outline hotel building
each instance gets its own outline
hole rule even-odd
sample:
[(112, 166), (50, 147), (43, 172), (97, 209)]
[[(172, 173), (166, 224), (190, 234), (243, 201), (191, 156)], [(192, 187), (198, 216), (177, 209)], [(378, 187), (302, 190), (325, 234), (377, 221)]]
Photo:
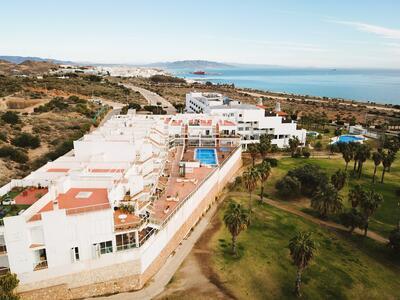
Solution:
[(281, 110), (278, 102), (274, 110), (270, 110), (261, 103), (258, 105), (243, 104), (238, 101), (231, 100), (218, 93), (207, 93), (191, 92), (186, 95), (186, 111), (189, 113), (204, 113), (213, 116), (219, 116), (225, 118), (237, 124), (237, 134), (242, 137), (241, 143), (246, 150), (248, 144), (254, 143), (258, 143), (260, 135), (267, 134), (273, 136), (272, 143), (280, 148), (288, 147), (290, 138), (297, 137), (301, 144), (305, 145), (306, 137), (306, 130), (302, 129), (297, 129), (297, 122), (287, 119), (287, 114)]
[(103, 125), (75, 142), (73, 151), (43, 166), (23, 179), (15, 179), (0, 188), (2, 203), (0, 213), (0, 274), (10, 271), (17, 274), (20, 284), (17, 290), (23, 298), (62, 299), (82, 298), (139, 289), (153, 276), (214, 201), (226, 183), (241, 166), (241, 150), (237, 124), (231, 118), (220, 115), (189, 114), (169, 116), (152, 116), (137, 115), (131, 111), (126, 115), (114, 116)]

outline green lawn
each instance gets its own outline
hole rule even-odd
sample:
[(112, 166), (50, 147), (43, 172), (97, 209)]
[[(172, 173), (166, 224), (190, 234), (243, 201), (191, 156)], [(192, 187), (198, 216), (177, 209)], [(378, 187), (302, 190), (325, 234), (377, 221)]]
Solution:
[[(213, 252), (211, 259), (212, 266), (221, 283), (227, 288), (239, 299), (286, 299), (293, 298), (293, 291), (296, 269), (291, 263), (287, 246), (290, 238), (299, 230), (311, 230), (318, 244), (318, 252), (315, 259), (310, 266), (304, 273), (303, 280), (303, 299), (398, 299), (400, 289), (400, 258), (394, 258), (392, 253), (388, 248), (369, 239), (353, 236), (349, 236), (345, 233), (334, 233), (320, 227), (291, 214), (281, 211), (266, 204), (256, 203), (254, 207), (254, 212), (250, 228), (238, 237), (240, 258), (233, 258), (230, 253), (230, 235), (224, 225), (220, 226), (208, 244)], [(224, 209), (229, 200), (229, 195), (217, 217), (222, 221)], [(231, 198), (233, 200), (247, 204), (247, 197)], [(282, 163), (282, 168), (288, 166)]]
[[(385, 236), (393, 229), (397, 222), (400, 212), (398, 205), (399, 200), (395, 193), (397, 189), (400, 189), (400, 159), (397, 159), (392, 166), (390, 173), (386, 172), (384, 184), (378, 183), (372, 186), (372, 176), (374, 167), (372, 161), (368, 160), (364, 165), (362, 179), (355, 179), (350, 174), (354, 165), (351, 161), (348, 168), (349, 172), (349, 179), (347, 184), (341, 192), (344, 199), (344, 204), (348, 207), (347, 196), (350, 187), (359, 183), (366, 187), (373, 187), (384, 196), (384, 203), (377, 211), (372, 220), (370, 225), (370, 229), (378, 232)], [(266, 185), (265, 191), (270, 198), (278, 200), (286, 200), (280, 198), (275, 188), (275, 183), (285, 175), (287, 171), (301, 165), (308, 163), (314, 163), (319, 165), (330, 175), (340, 168), (344, 169), (345, 165), (343, 158), (320, 159), (312, 158), (308, 159), (302, 158), (281, 158), (278, 163), (278, 167), (274, 169)], [(378, 167), (377, 176), (379, 180), (380, 178), (382, 167)]]

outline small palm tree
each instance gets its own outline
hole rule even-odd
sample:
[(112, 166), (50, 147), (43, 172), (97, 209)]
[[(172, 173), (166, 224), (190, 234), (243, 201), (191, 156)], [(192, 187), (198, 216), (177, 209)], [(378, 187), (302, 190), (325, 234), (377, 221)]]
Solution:
[(300, 286), (301, 288), (301, 279), (302, 273), (306, 267), (307, 267), (314, 256), (317, 250), (317, 246), (311, 236), (311, 233), (307, 232), (300, 232), (290, 240), (289, 245), (290, 255), (294, 263), (297, 267), (297, 275), (295, 285), (295, 293), (297, 297), (301, 296)]
[(231, 202), (225, 212), (223, 218), (226, 226), (231, 234), (232, 238), (232, 253), (237, 257), (237, 238), (239, 234), (249, 226), (250, 222), (250, 216), (248, 211), (240, 204), (233, 202)]
[(357, 148), (357, 152), (356, 156), (358, 161), (358, 171), (357, 169), (358, 174), (358, 178), (360, 178), (362, 173), (362, 168), (365, 161), (370, 158), (371, 154), (371, 149), (369, 145), (365, 144), (362, 144)]
[(326, 218), (329, 213), (336, 213), (342, 210), (343, 205), (342, 203), (342, 199), (335, 187), (331, 184), (329, 184), (324, 187), (318, 189), (316, 193), (311, 199), (311, 207), (317, 210), (322, 218)]
[(257, 168), (255, 167), (249, 167), (246, 172), (243, 173), (243, 179), (245, 186), (249, 193), (249, 209), (251, 213), (252, 207), (252, 193), (255, 189), (257, 185), (257, 183), (260, 177), (260, 175)]
[(360, 184), (356, 185), (349, 191), (348, 198), (348, 200), (351, 204), (352, 208), (354, 209), (358, 207), (365, 192), (362, 188)]
[(383, 169), (381, 179), (381, 183), (383, 183), (385, 174), (386, 171), (390, 169), (391, 166), (395, 159), (395, 152), (388, 150), (389, 151), (384, 151), (380, 154), (382, 154), (382, 159)]
[(373, 183), (375, 182), (377, 167), (381, 164), (382, 160), (382, 153), (379, 151), (375, 152), (373, 152), (372, 157), (372, 159), (374, 163), (374, 169), (372, 181)]
[(264, 160), (261, 164), (257, 167), (259, 175), (261, 182), (260, 200), (262, 203), (263, 199), (263, 194), (265, 182), (267, 181), (271, 173), (271, 168), (270, 163)]
[(339, 191), (345, 186), (346, 181), (347, 177), (347, 173), (344, 171), (340, 169), (339, 168), (331, 177), (331, 182), (335, 188)]

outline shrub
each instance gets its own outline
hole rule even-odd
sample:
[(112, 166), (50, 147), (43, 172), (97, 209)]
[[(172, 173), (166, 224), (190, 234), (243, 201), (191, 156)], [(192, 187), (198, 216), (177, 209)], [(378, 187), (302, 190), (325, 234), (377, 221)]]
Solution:
[(314, 144), (314, 148), (319, 151), (322, 150), (323, 146), (321, 142), (322, 141), (318, 141)]
[(330, 132), (329, 128), (325, 128), (323, 132), (326, 134), (329, 134)]
[(281, 195), (285, 197), (292, 198), (296, 197), (300, 195), (301, 187), (301, 183), (297, 178), (286, 175), (285, 177), (277, 182), (275, 186), (279, 193)]
[(400, 253), (400, 230), (398, 229), (396, 229), (392, 231), (389, 236), (389, 247), (396, 251), (396, 252)]
[(39, 147), (40, 145), (40, 138), (29, 133), (25, 133), (25, 132), (19, 135), (14, 139), (12, 141), (12, 145), (19, 147), (28, 148), (34, 149)]
[(6, 275), (0, 276), (0, 299), (11, 300), (21, 299), (20, 298), (20, 297), (14, 293), (14, 291), (17, 287), (19, 283), (19, 281), (16, 275), (17, 274), (7, 273)]
[(6, 142), (8, 141), (7, 134), (6, 132), (0, 132), (0, 140)]
[(302, 154), (305, 158), (309, 158), (311, 154), (309, 150), (307, 149), (303, 149)]
[(9, 146), (7, 145), (0, 148), (0, 157), (7, 157), (16, 162), (21, 163), (26, 163), (29, 159), (27, 155), (21, 151), (11, 146)]
[(278, 160), (274, 158), (270, 158), (268, 157), (263, 160), (269, 163), (271, 167), (277, 167), (278, 165)]
[(316, 191), (319, 187), (324, 186), (328, 183), (328, 178), (327, 176), (318, 165), (312, 164), (304, 164), (306, 165), (291, 170), (286, 174), (289, 176), (294, 177), (298, 179), (301, 183), (301, 193), (306, 196), (312, 197)]
[(150, 77), (150, 81), (157, 83), (186, 83), (186, 81), (184, 79), (176, 77), (164, 75), (154, 75)]
[(10, 111), (8, 111), (3, 114), (2, 113), (1, 119), (5, 122), (9, 124), (15, 124), (20, 123), (20, 119), (17, 113)]

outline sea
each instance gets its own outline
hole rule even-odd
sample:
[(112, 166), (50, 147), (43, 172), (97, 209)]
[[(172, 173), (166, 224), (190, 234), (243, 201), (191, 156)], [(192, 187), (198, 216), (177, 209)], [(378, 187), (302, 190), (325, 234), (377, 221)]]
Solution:
[(264, 68), (233, 67), (224, 69), (201, 69), (207, 73), (204, 75), (196, 75), (192, 73), (194, 69), (170, 69), (168, 71), (178, 77), (202, 81), (209, 81), (213, 83), (233, 84), (237, 87), (244, 88), (251, 88), (266, 91), (291, 93), (292, 94), (339, 98), (367, 102), (374, 102), (384, 104), (400, 105), (400, 70), (378, 69), (326, 69), (304, 68), (276, 68), (272, 67)]

